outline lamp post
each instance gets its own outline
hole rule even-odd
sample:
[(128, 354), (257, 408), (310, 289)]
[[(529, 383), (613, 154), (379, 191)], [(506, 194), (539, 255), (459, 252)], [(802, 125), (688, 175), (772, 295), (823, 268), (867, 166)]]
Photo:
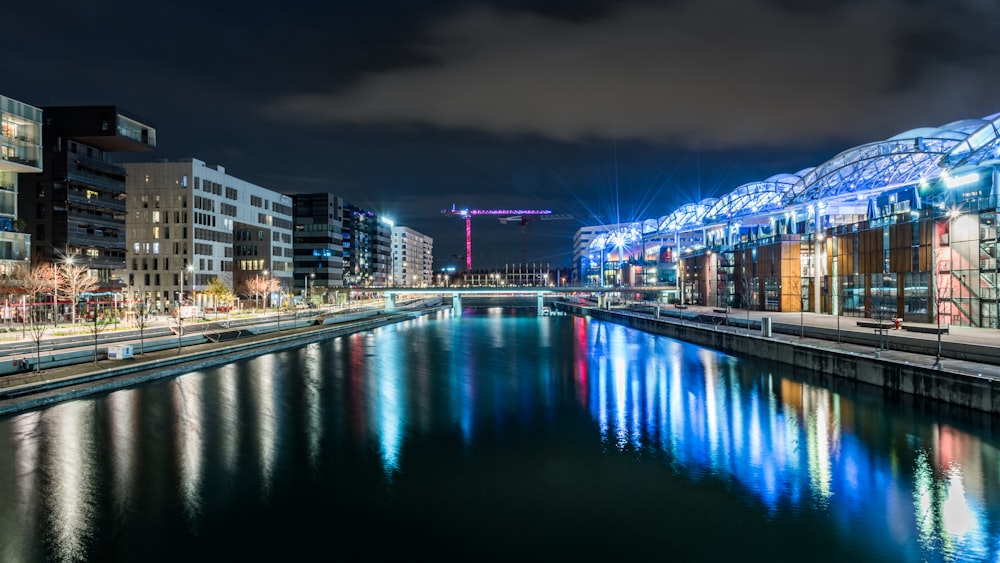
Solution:
[[(79, 282), (73, 281), (67, 284), (71, 286), (67, 288), (70, 292), (71, 298), (71, 323), (75, 326), (76, 316), (76, 299), (75, 288), (74, 286)], [(71, 253), (70, 255), (65, 256), (63, 262), (66, 267), (63, 273), (69, 272), (69, 268), (75, 264), (74, 257)], [(69, 281), (68, 276), (67, 279)]]
[(177, 311), (178, 337), (178, 354), (180, 354), (182, 350), (183, 326), (184, 317), (182, 308), (183, 308), (185, 289), (185, 271), (192, 273), (194, 268), (193, 264), (189, 264), (181, 270), (181, 291)]
[(53, 308), (52, 313), (53, 327), (57, 327), (58, 308), (57, 304), (58, 284), (58, 267), (56, 262), (53, 262), (52, 269), (53, 267)]
[(265, 296), (264, 308), (266, 312), (269, 298), (270, 286), (269, 270), (265, 269), (261, 271), (265, 281), (265, 286), (266, 292), (264, 292)]
[[(194, 268), (193, 264), (188, 264), (181, 272), (181, 291), (179, 303), (179, 306), (183, 306), (185, 299), (185, 277), (184, 273), (186, 270), (189, 274), (193, 273)], [(193, 276), (192, 278), (192, 288), (193, 286)]]

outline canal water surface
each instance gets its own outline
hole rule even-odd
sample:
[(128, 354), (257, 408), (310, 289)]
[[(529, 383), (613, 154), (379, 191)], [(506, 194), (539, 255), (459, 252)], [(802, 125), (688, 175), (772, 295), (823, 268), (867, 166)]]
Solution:
[(446, 312), (109, 394), (0, 419), (0, 562), (85, 561), (379, 560), (430, 557), (434, 560), (905, 561), (996, 561), (1000, 555), (1000, 460), (993, 417), (886, 396), (879, 390), (836, 384), (831, 389), (818, 377), (581, 317), (537, 317), (528, 309), (467, 309), (459, 319)]

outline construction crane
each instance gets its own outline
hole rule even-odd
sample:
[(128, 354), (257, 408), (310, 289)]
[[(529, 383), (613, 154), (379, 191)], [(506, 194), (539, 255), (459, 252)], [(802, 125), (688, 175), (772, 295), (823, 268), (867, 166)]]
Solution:
[(568, 219), (572, 216), (566, 215), (553, 214), (551, 210), (511, 209), (457, 209), (454, 204), (451, 209), (442, 210), (443, 214), (465, 218), (466, 244), (466, 250), (465, 254), (467, 271), (472, 272), (472, 257), (471, 220), (473, 216), (489, 215), (498, 217), (501, 223), (505, 224), (517, 222), (521, 225), (522, 244), (522, 263), (526, 262), (525, 228), (528, 222), (533, 220)]

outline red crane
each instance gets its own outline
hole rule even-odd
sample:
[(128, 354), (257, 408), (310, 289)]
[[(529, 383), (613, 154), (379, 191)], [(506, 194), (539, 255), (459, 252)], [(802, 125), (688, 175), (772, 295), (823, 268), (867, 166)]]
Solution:
[(505, 224), (516, 221), (521, 224), (522, 244), (522, 262), (526, 262), (525, 227), (529, 221), (536, 219), (567, 219), (571, 216), (553, 214), (551, 210), (511, 209), (457, 209), (453, 204), (452, 208), (443, 210), (443, 214), (461, 217), (465, 219), (466, 240), (466, 263), (467, 271), (472, 272), (471, 218), (474, 216), (485, 215), (499, 216), (501, 222)]

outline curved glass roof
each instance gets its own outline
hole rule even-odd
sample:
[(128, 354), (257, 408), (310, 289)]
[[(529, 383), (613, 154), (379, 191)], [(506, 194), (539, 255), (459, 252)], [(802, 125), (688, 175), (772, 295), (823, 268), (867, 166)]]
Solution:
[(782, 208), (782, 196), (801, 180), (801, 175), (789, 174), (778, 174), (763, 181), (744, 184), (720, 199), (706, 212), (705, 222), (722, 221), (734, 218)]
[(592, 249), (628, 247), (654, 234), (668, 234), (699, 229), (710, 223), (723, 223), (738, 217), (744, 222), (754, 218), (765, 219), (786, 208), (819, 202), (819, 205), (874, 195), (890, 189), (910, 186), (922, 180), (933, 180), (948, 172), (955, 173), (988, 165), (1000, 167), (1000, 112), (978, 119), (963, 119), (937, 127), (921, 127), (902, 132), (887, 139), (850, 148), (818, 166), (804, 169), (794, 174), (778, 174), (761, 181), (744, 184), (721, 198), (707, 198), (697, 203), (685, 204), (668, 215), (655, 219), (642, 220), (597, 236), (591, 244)]
[(804, 176), (801, 183), (786, 193), (783, 199), (783, 206), (825, 199), (835, 199), (874, 189), (916, 182), (924, 178), (938, 177), (944, 170), (941, 166), (942, 159), (975, 132), (988, 123), (980, 118), (953, 122), (937, 128), (920, 128), (901, 133), (887, 140), (863, 145), (844, 151)]
[(717, 198), (707, 198), (697, 203), (685, 204), (666, 217), (661, 218), (659, 226), (657, 230), (662, 233), (669, 232), (680, 231), (700, 224), (708, 211), (718, 200)]
[(955, 166), (967, 164), (977, 165), (1000, 157), (1000, 113), (983, 118), (987, 122), (952, 150), (945, 159), (949, 166)]

